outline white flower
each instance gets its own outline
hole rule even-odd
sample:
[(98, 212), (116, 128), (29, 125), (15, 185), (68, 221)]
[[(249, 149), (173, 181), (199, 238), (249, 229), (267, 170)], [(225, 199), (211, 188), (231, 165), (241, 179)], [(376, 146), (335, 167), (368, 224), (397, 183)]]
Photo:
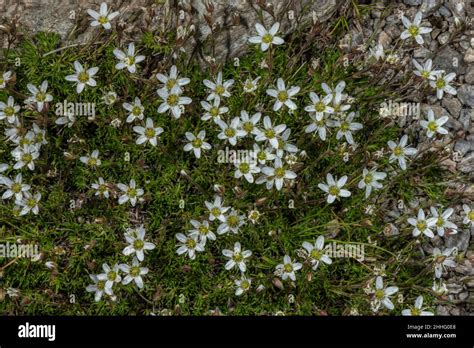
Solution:
[(226, 264), (225, 267), (226, 270), (230, 270), (236, 266), (241, 272), (245, 272), (246, 268), (245, 259), (249, 258), (253, 253), (249, 250), (243, 250), (242, 252), (240, 242), (235, 242), (233, 250), (225, 249), (221, 252), (224, 256), (230, 259)]
[(283, 263), (276, 266), (276, 269), (275, 274), (281, 276), (282, 280), (287, 280), (288, 278), (292, 280), (292, 281), (296, 281), (296, 277), (295, 272), (300, 269), (302, 268), (302, 264), (297, 262), (292, 262), (292, 261), (290, 257), (291, 256), (285, 255), (283, 259)]
[(319, 137), (322, 141), (326, 141), (327, 129), (328, 125), (330, 124), (329, 120), (327, 116), (323, 114), (318, 118), (315, 113), (311, 113), (310, 116), (312, 123), (308, 125), (305, 129), (305, 132), (308, 133), (317, 132)]
[(253, 183), (254, 179), (253, 174), (255, 174), (260, 173), (261, 169), (257, 165), (257, 164), (255, 160), (250, 160), (246, 161), (237, 161), (234, 163), (236, 167), (236, 171), (234, 173), (234, 177), (238, 179), (242, 177), (243, 176), (249, 183)]
[(374, 47), (369, 48), (369, 55), (370, 57), (374, 57), (377, 62), (380, 59), (384, 59), (385, 57), (384, 48), (382, 44), (380, 43), (379, 43)]
[(245, 218), (244, 216), (239, 214), (236, 210), (232, 209), (230, 213), (226, 216), (224, 214), (224, 219), (220, 225), (218, 226), (217, 233), (220, 235), (229, 232), (236, 234), (239, 232), (239, 228), (245, 224)]
[(176, 86), (179, 92), (183, 91), (182, 90), (181, 86), (182, 87), (190, 83), (190, 79), (185, 77), (183, 78), (179, 78), (178, 76), (178, 72), (177, 68), (174, 64), (170, 70), (169, 76), (159, 73), (156, 76), (158, 80), (164, 84), (163, 88), (169, 91), (171, 90)]
[(104, 1), (100, 6), (100, 10), (99, 13), (91, 9), (87, 9), (87, 13), (93, 18), (93, 20), (90, 25), (93, 27), (97, 26), (102, 25), (103, 28), (107, 30), (111, 29), (111, 26), (110, 21), (120, 14), (119, 13), (118, 11), (110, 13), (109, 15), (107, 5)]
[(438, 212), (434, 207), (430, 207), (430, 210), (433, 216), (433, 218), (436, 218), (436, 222), (434, 226), (436, 227), (438, 235), (442, 237), (443, 236), (445, 235), (446, 229), (450, 229), (450, 235), (452, 234), (456, 234), (457, 232), (457, 225), (453, 223), (448, 220), (453, 213), (455, 211), (451, 208), (446, 209), (440, 216)]
[(437, 75), (442, 72), (439, 70), (432, 70), (432, 61), (433, 60), (429, 59), (425, 62), (423, 66), (418, 63), (414, 58), (412, 61), (415, 66), (416, 70), (415, 69), (414, 74), (423, 78), (427, 80), (435, 80)]
[(433, 284), (432, 290), (436, 295), (441, 296), (442, 296), (449, 292), (448, 291), (446, 284), (440, 279), (439, 279), (438, 283), (436, 279), (434, 279)]
[(272, 161), (275, 159), (276, 155), (272, 153), (273, 149), (272, 148), (268, 148), (260, 147), (258, 144), (254, 143), (253, 148), (253, 153), (255, 157), (259, 164), (264, 164), (268, 161)]
[(120, 283), (122, 279), (122, 278), (119, 273), (120, 269), (118, 264), (116, 264), (111, 268), (108, 264), (104, 263), (103, 262), (102, 267), (102, 268), (105, 273), (98, 274), (97, 277), (98, 279), (106, 282), (105, 287), (110, 288), (116, 283)]
[(114, 55), (120, 60), (115, 66), (116, 69), (121, 70), (125, 68), (131, 73), (136, 73), (136, 64), (140, 63), (145, 59), (145, 55), (136, 55), (135, 50), (135, 46), (132, 41), (128, 46), (128, 51), (126, 53), (116, 48), (113, 51)]
[(126, 264), (120, 264), (119, 266), (120, 270), (127, 274), (122, 280), (122, 284), (127, 285), (133, 280), (137, 286), (141, 289), (144, 287), (143, 282), (142, 275), (146, 275), (149, 270), (145, 267), (140, 267), (139, 260), (135, 256), (132, 261), (132, 265), (130, 266)]
[(386, 178), (387, 174), (384, 172), (378, 172), (374, 169), (370, 171), (365, 168), (363, 170), (362, 179), (358, 184), (358, 188), (362, 189), (366, 188), (366, 192), (365, 196), (367, 199), (370, 195), (373, 189), (377, 190), (383, 187), (383, 185), (378, 182), (378, 180), (382, 180)]
[(230, 97), (231, 93), (230, 95), (229, 89), (234, 83), (234, 79), (227, 80), (223, 82), (222, 72), (220, 71), (215, 82), (208, 80), (207, 79), (203, 80), (204, 85), (210, 90), (210, 93), (207, 98), (208, 101), (215, 99), (219, 99), (222, 97)]
[[(7, 170), (10, 166), (9, 164), (4, 163), (0, 163), (0, 173), (1, 173)], [(0, 183), (1, 185), (1, 180)]]
[(30, 192), (25, 192), (23, 199), (19, 200), (16, 201), (15, 204), (22, 208), (19, 214), (21, 216), (28, 214), (31, 210), (36, 216), (39, 212), (39, 202), (41, 199), (41, 193), (37, 193), (33, 196)]
[(176, 234), (176, 238), (180, 243), (177, 250), (177, 254), (180, 255), (187, 253), (190, 259), (193, 260), (195, 259), (195, 253), (204, 251), (204, 245), (198, 241), (198, 235), (194, 234), (186, 236), (181, 233)]
[(382, 276), (378, 276), (376, 279), (375, 288), (373, 308), (376, 313), (381, 305), (390, 310), (394, 310), (394, 306), (389, 297), (398, 292), (398, 287), (394, 286), (384, 287)]
[(300, 91), (300, 87), (293, 86), (287, 90), (284, 82), (282, 78), (277, 78), (277, 89), (267, 89), (266, 93), (272, 97), (276, 99), (273, 108), (274, 111), (278, 111), (284, 104), (291, 110), (297, 110), (297, 105), (290, 99), (294, 96)]
[(189, 235), (194, 235), (198, 236), (199, 240), (199, 243), (203, 245), (204, 247), (208, 239), (211, 240), (216, 240), (216, 236), (213, 231), (210, 230), (209, 223), (207, 220), (200, 222), (196, 220), (192, 220), (190, 221), (194, 229), (189, 230)]
[(17, 124), (18, 122), (17, 114), (20, 110), (20, 106), (16, 105), (13, 97), (9, 96), (6, 105), (5, 103), (0, 101), (0, 120), (7, 119), (8, 123), (13, 124)]
[(34, 135), (34, 142), (36, 146), (41, 147), (41, 145), (44, 145), (48, 143), (46, 139), (46, 130), (39, 128), (39, 126), (35, 123), (33, 123), (33, 127), (32, 131)]
[(128, 185), (120, 183), (116, 186), (124, 193), (119, 197), (118, 204), (123, 204), (129, 201), (133, 207), (135, 206), (139, 197), (143, 195), (144, 193), (143, 189), (137, 188), (136, 187), (136, 183), (134, 179), (131, 179), (130, 184)]
[(27, 166), (30, 170), (34, 170), (35, 166), (34, 161), (39, 157), (39, 153), (37, 147), (33, 145), (28, 145), (24, 145), (19, 147), (12, 151), (11, 153), (15, 160), (17, 161), (12, 169), (19, 169)]
[(338, 129), (336, 136), (337, 141), (338, 140), (340, 139), (344, 136), (348, 144), (354, 145), (354, 142), (352, 134), (353, 131), (359, 130), (363, 128), (363, 126), (361, 123), (353, 122), (352, 121), (355, 116), (355, 112), (352, 112), (347, 115), (345, 119), (341, 121), (338, 120), (334, 122), (334, 126)]
[(86, 156), (82, 156), (80, 157), (80, 161), (89, 166), (93, 168), (94, 168), (101, 165), (101, 160), (97, 157), (99, 157), (99, 152), (98, 150), (94, 150), (91, 155)]
[(456, 95), (457, 93), (456, 89), (448, 84), (455, 78), (456, 74), (454, 73), (450, 73), (446, 75), (445, 76), (444, 72), (440, 72), (436, 75), (435, 79), (430, 81), (430, 86), (436, 89), (437, 91), (437, 97), (438, 99), (442, 99), (444, 94), (444, 92), (448, 93), (452, 95)]
[(89, 275), (92, 280), (95, 283), (87, 286), (86, 289), (87, 292), (93, 292), (95, 293), (94, 298), (96, 302), (100, 301), (104, 293), (112, 297), (113, 293), (110, 283), (109, 286), (106, 286), (107, 282), (104, 280), (99, 280), (97, 276), (95, 275)]
[(318, 268), (320, 262), (327, 264), (332, 264), (331, 258), (325, 253), (324, 248), (324, 236), (319, 236), (313, 244), (307, 242), (303, 242), (302, 247), (307, 251), (308, 257), (314, 271)]
[(103, 95), (102, 99), (106, 105), (110, 106), (112, 105), (117, 101), (118, 97), (117, 93), (113, 91), (109, 91)]
[(280, 157), (276, 157), (274, 161), (274, 167), (269, 167), (267, 166), (262, 168), (262, 172), (266, 177), (266, 185), (267, 189), (271, 189), (274, 183), (277, 190), (281, 190), (283, 186), (285, 178), (291, 180), (296, 178), (297, 174), (292, 171), (286, 169), (286, 167), (284, 166)]
[(123, 103), (123, 108), (130, 112), (126, 120), (127, 123), (131, 123), (135, 121), (136, 119), (143, 120), (144, 116), (144, 108), (141, 103), (141, 100), (137, 97), (136, 97), (133, 104), (125, 103)]
[(261, 113), (259, 112), (255, 113), (251, 118), (247, 112), (248, 111), (242, 110), (241, 113), (240, 120), (241, 128), (245, 133), (244, 137), (250, 134), (256, 135), (258, 134), (258, 130), (256, 126), (259, 121), (261, 117)]
[(437, 218), (432, 218), (426, 219), (423, 209), (419, 209), (418, 214), (416, 218), (408, 218), (407, 221), (410, 225), (414, 226), (413, 232), (412, 233), (414, 237), (418, 237), (422, 233), (430, 238), (434, 238), (434, 234), (430, 228), (436, 225)]
[(259, 81), (261, 77), (258, 77), (253, 80), (251, 78), (247, 78), (243, 86), (243, 89), (245, 93), (250, 93), (254, 91), (258, 88), (258, 81)]
[(188, 105), (192, 102), (191, 98), (187, 97), (181, 96), (181, 92), (179, 87), (180, 86), (176, 85), (169, 91), (165, 89), (161, 89), (157, 91), (159, 96), (163, 99), (163, 103), (158, 107), (158, 113), (163, 113), (168, 111), (172, 111), (171, 112), (174, 118), (179, 119), (184, 109), (184, 105)]
[(186, 132), (185, 134), (186, 138), (191, 141), (184, 146), (184, 151), (189, 151), (193, 150), (194, 154), (196, 158), (200, 158), (201, 156), (201, 149), (206, 150), (210, 150), (212, 146), (208, 143), (204, 141), (206, 133), (205, 130), (203, 130), (199, 132), (197, 136), (196, 136), (190, 132)]
[(328, 106), (332, 100), (332, 96), (327, 94), (324, 98), (320, 99), (320, 98), (316, 93), (312, 92), (309, 94), (311, 101), (313, 104), (305, 107), (304, 110), (308, 112), (316, 114), (315, 115), (317, 120), (321, 120), (323, 116), (324, 112), (330, 114), (334, 112), (334, 110), (332, 107)]
[(283, 133), (277, 137), (278, 145), (276, 152), (277, 157), (282, 157), (283, 159), (284, 155), (285, 150), (289, 155), (294, 154), (298, 152), (298, 148), (294, 145), (288, 142), (291, 133), (291, 129), (287, 128)]
[(4, 89), (6, 86), (6, 85), (10, 80), (12, 76), (12, 72), (11, 71), (7, 71), (0, 74), (0, 89)]
[(471, 226), (474, 226), (474, 210), (470, 208), (467, 204), (463, 204), (463, 209), (466, 216), (464, 217), (463, 222), (465, 224), (471, 224)]
[(136, 141), (136, 144), (143, 144), (149, 142), (152, 146), (157, 147), (157, 137), (163, 132), (163, 128), (159, 127), (154, 127), (153, 120), (147, 117), (145, 127), (139, 126), (134, 126), (133, 131), (140, 135), (139, 136)]
[(209, 211), (209, 219), (210, 221), (214, 221), (216, 219), (220, 220), (220, 221), (225, 223), (226, 219), (224, 215), (230, 208), (231, 207), (224, 207), (223, 204), (221, 197), (216, 195), (213, 203), (206, 201), (205, 202), (206, 207)]
[(96, 191), (95, 195), (101, 197), (109, 198), (109, 188), (108, 184), (104, 181), (103, 177), (99, 177), (97, 183), (94, 183), (90, 186)]
[(424, 27), (420, 26), (422, 19), (422, 12), (417, 12), (412, 23), (409, 19), (402, 15), (401, 20), (402, 18), (403, 25), (405, 26), (406, 30), (401, 33), (400, 38), (404, 40), (410, 37), (414, 38), (418, 44), (423, 45), (424, 41), (421, 35), (429, 33), (432, 31), (432, 28)]
[(263, 52), (267, 50), (271, 45), (280, 45), (284, 43), (284, 40), (276, 35), (281, 23), (277, 22), (272, 25), (272, 27), (268, 30), (262, 25), (258, 23), (254, 24), (258, 34), (258, 36), (254, 36), (249, 38), (249, 42), (255, 44), (260, 44), (260, 48)]
[(22, 174), (18, 173), (16, 176), (14, 181), (4, 176), (0, 176), (0, 184), (6, 186), (7, 190), (2, 194), (2, 199), (8, 199), (13, 196), (17, 200), (21, 200), (26, 193), (31, 189), (30, 185), (23, 183)]
[(93, 67), (86, 70), (79, 61), (74, 61), (74, 65), (76, 72), (75, 74), (66, 76), (65, 80), (77, 83), (76, 91), (79, 95), (83, 91), (86, 85), (93, 87), (97, 86), (96, 80), (92, 78), (98, 71), (100, 69), (97, 67)]
[(388, 141), (388, 145), (392, 153), (390, 156), (389, 161), (390, 163), (396, 160), (398, 160), (399, 165), (402, 170), (406, 170), (406, 163), (405, 156), (410, 156), (415, 155), (418, 151), (414, 148), (407, 146), (408, 135), (403, 135), (398, 144), (392, 141)]
[[(338, 96), (339, 101), (342, 101), (347, 98), (345, 94), (343, 94), (344, 88), (345, 90), (346, 82), (344, 81), (339, 81), (335, 88), (330, 88), (324, 81), (321, 85), (322, 88), (327, 95), (331, 96), (333, 100)], [(336, 110), (335, 108), (334, 112), (345, 111), (343, 110)]]
[(264, 128), (263, 130), (257, 129), (255, 140), (259, 142), (267, 140), (273, 148), (277, 149), (279, 145), (277, 136), (281, 133), (286, 129), (286, 124), (281, 124), (273, 127), (271, 120), (269, 116), (265, 116), (263, 120), (263, 124)]
[(74, 123), (75, 123), (76, 119), (76, 118), (72, 112), (65, 112), (63, 116), (57, 118), (55, 122), (56, 124), (61, 125), (67, 124), (68, 128), (71, 128)]
[(250, 289), (251, 283), (251, 279), (246, 277), (244, 274), (242, 274), (241, 279), (238, 279), (234, 281), (237, 288), (235, 292), (235, 295), (238, 296), (242, 295), (242, 294)]
[(210, 119), (212, 119), (215, 121), (220, 120), (221, 115), (222, 115), (228, 112), (228, 107), (220, 107), (221, 102), (220, 98), (215, 98), (213, 101), (213, 105), (212, 105), (206, 101), (201, 101), (201, 104), (203, 108), (206, 112), (204, 114), (201, 118), (201, 120), (206, 121)]
[(125, 239), (129, 245), (122, 250), (123, 254), (127, 256), (135, 253), (137, 258), (141, 263), (144, 259), (144, 250), (153, 250), (156, 246), (152, 243), (144, 241), (145, 235), (145, 230), (142, 224), (136, 230), (135, 237), (129, 234), (125, 234)]
[(261, 215), (261, 213), (257, 210), (251, 210), (248, 215), (248, 219), (254, 224), (256, 224), (258, 221)]
[(429, 138), (433, 137), (436, 133), (443, 134), (448, 134), (448, 130), (442, 127), (441, 126), (446, 123), (449, 119), (449, 117), (447, 116), (443, 116), (437, 119), (435, 119), (433, 110), (429, 109), (427, 115), (428, 119), (426, 120), (422, 120), (421, 119), (420, 124), (423, 128), (427, 130), (427, 134), (428, 138)]
[(422, 307), (423, 305), (423, 296), (419, 295), (416, 300), (414, 307), (407, 309), (402, 310), (402, 315), (405, 316), (431, 316), (435, 315), (432, 312), (424, 310)]
[(435, 276), (437, 278), (441, 278), (444, 271), (446, 271), (446, 267), (453, 268), (457, 266), (457, 263), (455, 262), (453, 253), (457, 253), (457, 248), (446, 248), (442, 253), (439, 248), (434, 248), (433, 251), (434, 264)]
[(344, 176), (339, 179), (333, 177), (331, 173), (326, 174), (326, 180), (327, 184), (322, 183), (318, 184), (319, 188), (328, 194), (327, 199), (327, 203), (332, 204), (338, 197), (347, 197), (351, 196), (351, 192), (343, 188), (347, 181), (348, 177)]
[(27, 87), (31, 94), (32, 95), (28, 98), (27, 98), (25, 102), (29, 104), (34, 103), (36, 103), (38, 111), (42, 111), (44, 107), (44, 104), (53, 100), (53, 97), (49, 94), (47, 92), (48, 85), (48, 81), (44, 80), (38, 89), (35, 85), (31, 84), (27, 84)]
[(218, 138), (222, 140), (228, 140), (231, 145), (236, 146), (237, 140), (245, 135), (245, 131), (240, 128), (240, 121), (239, 117), (234, 117), (231, 121), (230, 125), (223, 121), (219, 119), (215, 121), (220, 128), (221, 128), (222, 132), (218, 134)]

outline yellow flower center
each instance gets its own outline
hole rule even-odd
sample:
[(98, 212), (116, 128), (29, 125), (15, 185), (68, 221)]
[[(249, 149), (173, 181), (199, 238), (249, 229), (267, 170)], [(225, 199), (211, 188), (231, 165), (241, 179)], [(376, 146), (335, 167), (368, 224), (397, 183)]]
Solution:
[(401, 147), (400, 146), (396, 146), (393, 150), (394, 155), (397, 156), (401, 156), (403, 153), (403, 151)]
[(21, 184), (17, 183), (14, 183), (11, 188), (11, 190), (15, 193), (19, 193), (21, 190)]
[(138, 277), (140, 274), (140, 270), (139, 266), (134, 266), (130, 268), (130, 275), (133, 277)]
[(10, 106), (7, 106), (4, 110), (5, 115), (8, 117), (9, 117), (13, 116), (15, 112), (14, 107)]
[(226, 136), (230, 138), (230, 137), (234, 137), (236, 133), (234, 129), (232, 128), (227, 128), (224, 133)]
[(167, 99), (167, 103), (171, 106), (173, 106), (177, 105), (177, 104), (179, 100), (179, 99), (178, 95), (172, 94), (170, 95), (169, 95)]
[(416, 26), (415, 25), (411, 25), (408, 29), (409, 32), (411, 36), (415, 37), (416, 36), (419, 34), (419, 28)]
[(225, 90), (224, 86), (220, 85), (217, 85), (215, 89), (215, 91), (218, 95), (222, 95), (225, 91)]
[(293, 266), (290, 264), (285, 264), (283, 268), (286, 273), (289, 273), (293, 271)]
[(134, 241), (133, 246), (135, 250), (139, 250), (143, 249), (144, 245), (144, 242), (141, 240), (138, 239)]
[(146, 128), (145, 132), (145, 136), (150, 139), (156, 136), (154, 135), (156, 134), (154, 129), (152, 128)]
[(418, 221), (416, 225), (416, 227), (419, 229), (417, 230), (424, 231), (427, 227), (427, 225), (425, 221), (423, 219), (422, 221)]
[(275, 171), (275, 177), (279, 178), (283, 178), (285, 175), (285, 169), (283, 168), (276, 168)]
[(262, 42), (267, 44), (271, 44), (273, 40), (273, 36), (271, 34), (267, 33), (265, 34), (264, 34), (262, 38)]
[(437, 89), (443, 89), (446, 85), (446, 83), (444, 79), (442, 78), (438, 78), (435, 83)]
[(139, 116), (142, 112), (142, 111), (141, 107), (137, 106), (134, 106), (132, 109), (132, 114), (135, 116)]
[(373, 175), (369, 173), (365, 176), (364, 181), (365, 184), (370, 184), (373, 180)]
[(190, 238), (188, 240), (187, 238), (186, 245), (188, 248), (189, 249), (194, 249), (196, 247), (196, 243), (195, 240), (194, 240)]
[(427, 126), (428, 129), (433, 132), (436, 132), (437, 128), (438, 130), (438, 126), (436, 122), (437, 121), (430, 121)]
[(192, 146), (196, 148), (200, 148), (202, 146), (203, 142), (200, 138), (197, 138), (192, 141)]
[(46, 98), (46, 94), (44, 92), (40, 91), (36, 94), (36, 97), (37, 101), (43, 102), (43, 100), (44, 102)]
[(101, 16), (98, 18), (98, 22), (103, 25), (104, 23), (105, 25), (108, 21), (107, 17), (103, 16)]
[(288, 93), (285, 91), (279, 91), (277, 95), (277, 99), (281, 102), (285, 102), (288, 98)]
[(336, 186), (330, 186), (328, 191), (330, 195), (334, 196), (338, 196), (340, 191), (340, 189)]
[(249, 172), (250, 168), (249, 164), (247, 163), (241, 163), (239, 166), (239, 170), (243, 173), (245, 174)]
[(168, 89), (172, 89), (175, 85), (176, 83), (176, 79), (168, 79), (166, 83), (166, 88)]
[(89, 81), (89, 74), (85, 71), (83, 71), (79, 73), (78, 78), (79, 82), (83, 83), (87, 83), (85, 82)]
[(237, 216), (233, 215), (229, 216), (228, 219), (227, 224), (231, 227), (237, 227), (239, 220)]
[(325, 111), (326, 107), (326, 105), (321, 101), (317, 103), (316, 103), (314, 107), (317, 112), (321, 112)]

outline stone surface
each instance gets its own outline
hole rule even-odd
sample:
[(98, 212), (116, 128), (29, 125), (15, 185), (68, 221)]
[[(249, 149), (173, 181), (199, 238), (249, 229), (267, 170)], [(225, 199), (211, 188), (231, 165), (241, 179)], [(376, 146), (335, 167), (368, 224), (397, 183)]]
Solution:
[[(170, 4), (175, 2), (146, 0), (115, 1), (107, 0), (109, 7), (121, 13), (113, 25), (122, 25), (125, 33), (132, 39), (139, 37), (143, 29), (160, 29), (166, 31), (194, 27), (195, 35), (184, 48), (189, 52), (193, 52), (196, 46), (208, 39), (212, 32), (206, 20), (208, 12), (204, 1), (188, 0), (179, 2), (182, 8)], [(57, 32), (65, 39), (75, 32), (81, 33), (73, 38), (73, 42), (82, 42), (91, 38), (96, 28), (89, 27), (90, 17), (86, 12), (87, 8), (98, 9), (102, 0), (71, 0), (59, 6), (55, 0), (5, 0), (0, 2), (0, 18), (4, 17), (7, 21), (18, 17), (20, 26), (29, 34), (47, 30)], [(248, 38), (256, 33), (255, 23), (260, 22), (258, 4), (250, 1), (236, 1), (215, 0), (209, 1), (214, 9), (212, 15), (216, 60), (221, 61), (243, 54), (248, 46)], [(268, 11), (263, 11), (264, 25), (271, 26), (274, 20), (269, 13), (270, 11), (281, 24), (279, 34), (284, 35), (294, 30), (296, 26), (309, 23), (314, 19), (321, 22), (327, 20), (336, 8), (336, 0), (293, 0), (287, 1), (271, 0), (264, 3)], [(5, 37), (1, 41), (5, 46)]]
[(444, 69), (447, 73), (454, 72), (458, 75), (464, 72), (465, 68), (462, 55), (457, 51), (450, 46), (446, 46), (437, 54), (433, 60), (434, 67), (437, 69)]
[(463, 84), (458, 90), (458, 94), (459, 98), (464, 105), (466, 105), (470, 107), (474, 107), (474, 85)]

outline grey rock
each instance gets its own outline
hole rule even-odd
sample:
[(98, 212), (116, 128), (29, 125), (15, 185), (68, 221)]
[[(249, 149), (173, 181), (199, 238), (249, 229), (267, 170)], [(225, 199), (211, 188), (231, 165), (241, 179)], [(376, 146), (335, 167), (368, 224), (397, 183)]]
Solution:
[(442, 99), (442, 105), (453, 117), (457, 118), (459, 115), (462, 108), (462, 104), (461, 103), (456, 97), (446, 96)]
[(432, 13), (438, 9), (441, 5), (443, 1), (439, 0), (424, 0), (420, 8), (420, 10), (424, 15), (425, 18), (427, 15)]
[(440, 34), (437, 39), (440, 44), (440, 45), (444, 45), (448, 42), (450, 37), (450, 33), (448, 32), (444, 32)]
[[(193, 52), (197, 45), (208, 40), (211, 31), (204, 16), (208, 13), (204, 1), (179, 1), (180, 5), (184, 10), (184, 19), (178, 21), (177, 5), (178, 1), (137, 0), (121, 1), (105, 0), (111, 10), (120, 11), (120, 15), (112, 24), (124, 28), (125, 37), (132, 39), (138, 39), (144, 30), (177, 31), (178, 22), (188, 28), (193, 25), (196, 32), (184, 47), (187, 52)], [(41, 31), (53, 31), (59, 33), (63, 39), (69, 38), (71, 43), (83, 42), (99, 29), (90, 27), (90, 21), (86, 9), (98, 9), (101, 0), (72, 0), (61, 2), (60, 7), (56, 0), (17, 0), (4, 11), (4, 1), (0, 1), (0, 17), (8, 20), (18, 16), (21, 31), (31, 35)], [(216, 28), (214, 36), (216, 61), (222, 61), (243, 54), (248, 47), (248, 38), (255, 33), (255, 23), (263, 21), (259, 15), (259, 5), (245, 1), (211, 0), (214, 9), (212, 17)], [(295, 30), (297, 26), (309, 23), (313, 20), (313, 16), (320, 22), (326, 21), (337, 7), (336, 0), (293, 0), (289, 1), (269, 0), (264, 2), (281, 24), (279, 33), (283, 36)], [(275, 21), (267, 11), (262, 11), (264, 24), (268, 26)], [(290, 20), (287, 13), (289, 9), (293, 10), (295, 20)], [(73, 10), (77, 19), (70, 19), (70, 14)], [(69, 37), (72, 32), (77, 36)], [(6, 45), (2, 40), (1, 45)]]
[(391, 24), (387, 25), (384, 29), (385, 33), (391, 37), (392, 39), (396, 39), (400, 37), (401, 33), (398, 22), (394, 24)]
[(456, 119), (452, 117), (449, 117), (449, 118), (445, 125), (446, 127), (447, 128), (455, 131), (455, 132), (463, 129), (464, 128), (462, 123)]
[(447, 3), (447, 7), (452, 11), (455, 16), (461, 19), (464, 19), (466, 14), (465, 15), (465, 10), (467, 1), (465, 0), (449, 0)]
[(474, 150), (474, 143), (472, 143), (465, 139), (461, 139), (457, 141), (454, 146), (454, 151), (458, 152), (463, 156), (470, 151)]
[(463, 173), (469, 174), (470, 176), (474, 176), (474, 152), (471, 152), (460, 161), (457, 167), (458, 170)]
[(422, 0), (405, 0), (403, 1), (406, 5), (413, 6), (418, 6), (422, 4)]
[(469, 66), (466, 71), (465, 77), (464, 78), (466, 83), (470, 84), (474, 84), (474, 65), (469, 65)]
[(431, 51), (428, 49), (424, 47), (420, 47), (416, 49), (415, 49), (413, 53), (414, 57), (414, 58), (421, 59), (419, 58), (424, 59), (430, 56), (431, 55)]
[[(462, 109), (460, 113), (459, 120), (463, 125), (463, 130), (467, 131), (471, 128), (474, 123), (474, 109)], [(474, 137), (474, 133), (467, 137)]]
[(465, 301), (469, 296), (469, 294), (466, 290), (466, 292), (461, 292), (458, 296), (461, 301)]
[(474, 50), (473, 48), (469, 48), (464, 55), (464, 62), (469, 63), (470, 63), (474, 62)]
[(462, 103), (471, 107), (474, 107), (474, 85), (464, 84), (458, 89), (458, 96)]
[(452, 15), (450, 10), (444, 6), (441, 6), (439, 9), (439, 13), (444, 17), (451, 17), (451, 15)]
[(447, 46), (437, 54), (433, 60), (434, 67), (437, 69), (441, 69), (446, 71), (447, 73), (454, 72), (458, 75), (464, 72), (465, 68), (462, 58), (462, 55), (451, 47)]

